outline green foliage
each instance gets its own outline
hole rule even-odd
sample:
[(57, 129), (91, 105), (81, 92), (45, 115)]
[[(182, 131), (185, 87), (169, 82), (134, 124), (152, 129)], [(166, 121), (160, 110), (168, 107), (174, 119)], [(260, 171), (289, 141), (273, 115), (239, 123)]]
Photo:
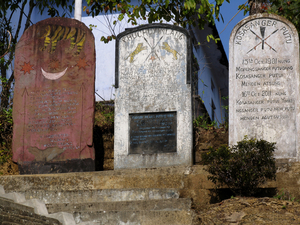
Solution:
[(11, 152), (10, 147), (9, 149), (4, 141), (1, 146), (0, 144), (0, 165), (5, 163), (6, 162), (12, 157), (12, 150)]
[(217, 123), (217, 121), (211, 121), (211, 120), (207, 114), (203, 115), (198, 116), (195, 120), (194, 118), (193, 122), (194, 128), (201, 127), (199, 128), (204, 128), (206, 130), (211, 129), (224, 128), (226, 131), (228, 128), (228, 122), (226, 119), (224, 123), (220, 124)]
[(4, 121), (4, 123), (6, 123), (10, 125), (14, 124), (13, 123), (12, 116), (12, 108), (7, 109), (9, 110), (3, 109)]
[(97, 28), (97, 25), (89, 24), (89, 28), (91, 31), (95, 28)]
[(13, 124), (12, 115), (12, 108), (8, 109), (9, 110), (4, 109), (1, 111), (0, 112), (0, 165), (4, 163), (9, 159), (12, 157), (11, 145), (12, 141), (12, 128)]
[(199, 127), (203, 128), (207, 130), (211, 128), (217, 128), (217, 123), (216, 121), (212, 121), (212, 123), (208, 115), (206, 114), (204, 115), (200, 115), (193, 121), (194, 127)]
[(269, 14), (270, 13), (274, 13), (276, 14), (284, 17), (290, 21), (294, 24), (299, 34), (300, 30), (300, 16), (299, 12), (300, 6), (300, 1), (298, 0), (272, 0), (270, 1), (271, 5), (268, 9)]
[(224, 117), (223, 118), (225, 122), (221, 125), (227, 129), (228, 127), (228, 123), (229, 117), (228, 119), (229, 111), (228, 98), (230, 97), (226, 96), (222, 96), (221, 99), (226, 102), (227, 105), (223, 105), (222, 103), (222, 109), (224, 109), (226, 113)]
[(264, 140), (248, 139), (247, 135), (243, 140), (237, 143), (237, 145), (230, 147), (224, 145), (217, 149), (210, 148), (208, 152), (202, 155), (203, 162), (208, 165), (207, 170), (211, 175), (207, 178), (218, 186), (225, 185), (233, 191), (237, 195), (250, 196), (254, 194), (259, 185), (263, 184), (268, 179), (275, 180), (276, 174), (275, 160), (273, 157), (273, 153), (275, 149), (275, 143), (271, 143)]
[(114, 102), (112, 101), (106, 101), (104, 102), (96, 102), (95, 109), (95, 125), (99, 126), (103, 131), (107, 130), (112, 131), (114, 126)]
[[(220, 8), (225, 0), (216, 0), (213, 5), (209, 0), (140, 0), (138, 5), (133, 5), (130, 0), (108, 0), (104, 1), (88, 0), (87, 1), (89, 7), (84, 8), (85, 11), (93, 16), (96, 16), (103, 13), (120, 13), (117, 20), (113, 21), (114, 26), (118, 21), (122, 21), (124, 18), (128, 18), (127, 22), (137, 26), (139, 19), (148, 20), (148, 23), (158, 22), (162, 22), (163, 19), (176, 25), (179, 25), (185, 28), (190, 25), (203, 29), (205, 24), (209, 23), (214, 24), (215, 19), (219, 20), (222, 17), (220, 13)], [(113, 39), (113, 35), (101, 38), (101, 41), (108, 42)], [(212, 35), (208, 35), (208, 41), (211, 39), (218, 41)], [(225, 1), (229, 2), (231, 1), (227, 0)]]
[[(227, 106), (222, 105), (222, 108), (225, 109), (225, 110), (228, 114), (229, 108), (228, 104)], [(229, 97), (227, 96), (222, 96), (221, 99), (225, 101), (227, 101)]]
[[(261, 10), (262, 12), (266, 12), (276, 14), (286, 18), (294, 24), (299, 34), (300, 30), (300, 15), (299, 11), (300, 7), (300, 1), (298, 0), (263, 0), (261, 6)], [(240, 5), (239, 8), (240, 9), (244, 10), (244, 15), (245, 15), (250, 11), (250, 7), (249, 2), (252, 2), (250, 1), (245, 5)]]
[[(65, 17), (67, 13), (69, 16), (73, 16), (68, 13), (72, 13), (73, 9), (74, 1), (76, 0), (35, 0), (35, 4), (34, 6), (38, 8), (41, 14), (43, 14), (44, 11), (47, 10), (49, 16), (54, 17)], [(59, 8), (63, 9), (63, 13), (61, 15), (59, 12)]]

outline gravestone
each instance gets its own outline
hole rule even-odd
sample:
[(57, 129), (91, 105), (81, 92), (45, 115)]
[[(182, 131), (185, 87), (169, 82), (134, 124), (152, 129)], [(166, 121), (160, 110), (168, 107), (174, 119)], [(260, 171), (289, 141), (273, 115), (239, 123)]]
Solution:
[(191, 47), (189, 35), (186, 29), (175, 26), (163, 24), (149, 24), (126, 30), (117, 36), (116, 45), (115, 119), (114, 142), (114, 169), (129, 168), (145, 168), (192, 164), (192, 104), (190, 71)]
[(229, 141), (231, 145), (243, 139), (244, 135), (277, 143), (277, 149), (275, 152), (275, 158), (293, 161), (298, 161), (299, 155), (299, 141), (300, 140), (299, 123), (299, 42), (297, 30), (292, 23), (285, 19), (276, 15), (266, 14), (257, 14), (248, 17), (238, 23), (232, 31), (230, 39), (230, 68), (229, 91), (229, 109), (230, 113), (229, 122)]
[(93, 129), (94, 111), (95, 52), (94, 38), (90, 30), (82, 23), (76, 20), (64, 18), (51, 18), (42, 21), (32, 26), (25, 31), (16, 47), (15, 66), (15, 80), (13, 116), (14, 123), (13, 132), (13, 161), (17, 162), (21, 173), (50, 173), (84, 171), (94, 171), (94, 165)]

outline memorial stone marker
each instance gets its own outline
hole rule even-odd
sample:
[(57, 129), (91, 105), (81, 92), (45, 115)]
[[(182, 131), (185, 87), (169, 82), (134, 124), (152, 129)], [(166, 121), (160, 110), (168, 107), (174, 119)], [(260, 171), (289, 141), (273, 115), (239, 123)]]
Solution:
[(191, 50), (189, 34), (184, 28), (163, 24), (150, 24), (127, 30), (117, 36), (116, 49), (116, 81), (115, 112), (114, 165), (115, 169), (128, 168), (145, 168), (192, 164), (192, 105), (190, 67)]
[(16, 47), (15, 66), (15, 82), (13, 116), (14, 123), (13, 132), (13, 160), (18, 163), (20, 173), (49, 173), (83, 171), (94, 171), (94, 163), (93, 131), (94, 109), (95, 54), (93, 34), (84, 24), (76, 20), (64, 18), (50, 18), (35, 24), (25, 31)]
[(299, 143), (300, 137), (299, 124), (299, 44), (298, 33), (292, 23), (285, 19), (276, 15), (266, 14), (257, 14), (246, 18), (237, 24), (231, 33), (230, 42), (230, 66), (229, 95), (229, 109), (230, 113), (229, 124), (229, 141), (231, 145), (243, 139), (244, 135), (277, 143), (277, 149), (275, 153), (275, 157), (292, 161), (299, 161)]

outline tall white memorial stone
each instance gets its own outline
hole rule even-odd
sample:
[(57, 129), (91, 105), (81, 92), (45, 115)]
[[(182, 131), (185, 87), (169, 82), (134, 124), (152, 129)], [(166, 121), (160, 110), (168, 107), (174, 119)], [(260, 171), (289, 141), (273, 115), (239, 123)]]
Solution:
[(191, 48), (189, 35), (186, 29), (175, 26), (164, 24), (150, 24), (127, 30), (118, 35), (116, 43), (116, 74), (114, 148), (114, 169), (129, 168), (148, 168), (179, 165), (192, 165), (192, 96), (190, 70)]
[(276, 15), (266, 14), (257, 14), (248, 17), (238, 23), (233, 30), (230, 37), (230, 60), (229, 99), (229, 142), (231, 145), (243, 139), (244, 135), (277, 143), (277, 149), (275, 152), (275, 158), (293, 161), (299, 161), (299, 142), (300, 138), (299, 121), (299, 43), (298, 32), (292, 23), (285, 19)]

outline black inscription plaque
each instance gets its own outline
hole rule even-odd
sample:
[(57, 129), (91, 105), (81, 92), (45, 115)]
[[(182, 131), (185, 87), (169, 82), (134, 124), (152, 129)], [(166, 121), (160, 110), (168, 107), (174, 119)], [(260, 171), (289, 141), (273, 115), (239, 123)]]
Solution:
[(176, 112), (162, 112), (160, 113), (151, 113), (133, 114), (129, 114), (130, 120), (130, 127), (129, 154), (146, 154), (163, 153), (176, 152), (177, 146), (176, 142), (177, 138), (177, 116)]

